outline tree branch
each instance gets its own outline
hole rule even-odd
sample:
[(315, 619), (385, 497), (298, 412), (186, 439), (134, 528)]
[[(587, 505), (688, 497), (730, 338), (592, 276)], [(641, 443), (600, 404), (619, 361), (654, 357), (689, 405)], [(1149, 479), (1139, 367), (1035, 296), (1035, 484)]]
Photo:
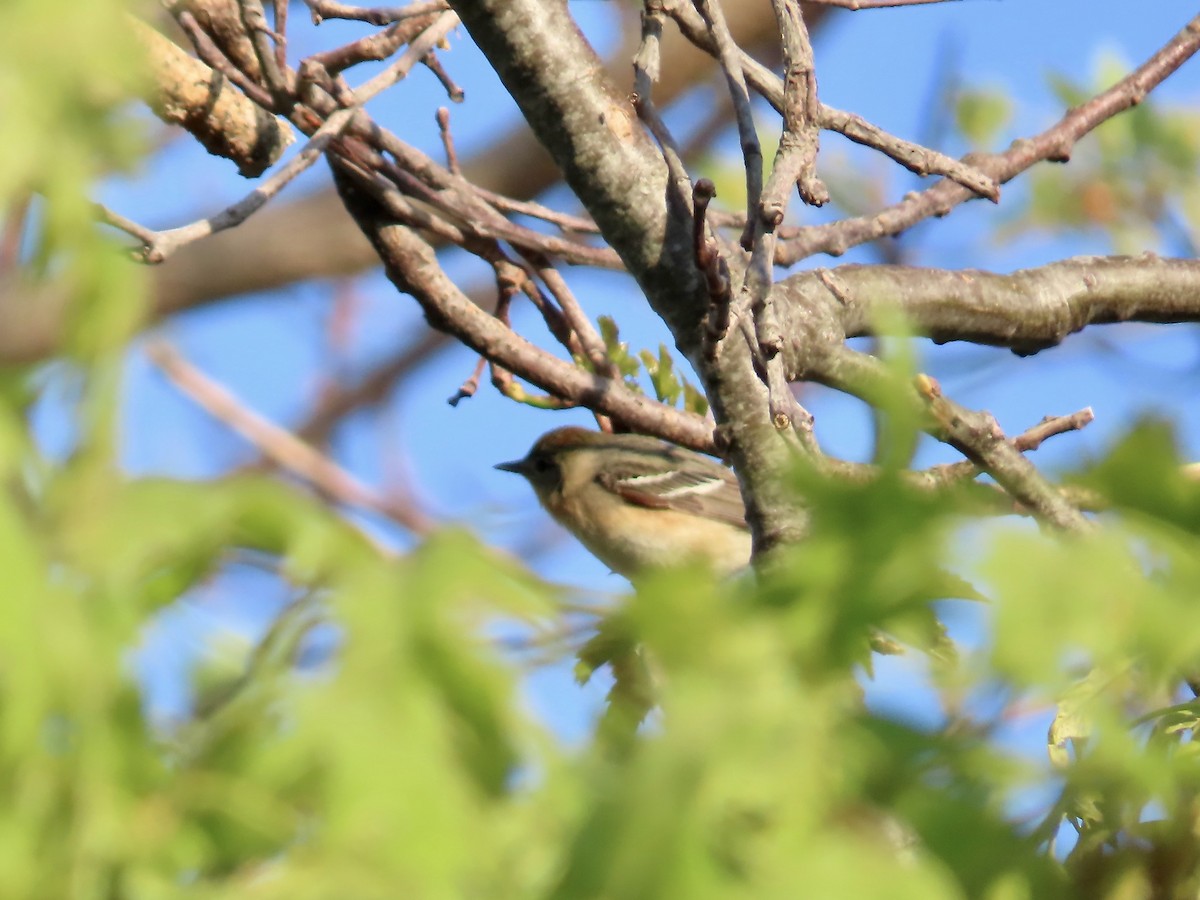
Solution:
[(940, 343), (962, 341), (1006, 347), (1025, 355), (1050, 347), (1090, 325), (1126, 322), (1171, 323), (1200, 321), (1200, 260), (1162, 259), (1148, 254), (1136, 257), (1079, 257), (1005, 275), (973, 270), (952, 271), (900, 266), (848, 266), (810, 271), (791, 276), (776, 286), (777, 304), (788, 343), (784, 350), (791, 379), (802, 377), (815, 345), (873, 333), (881, 310), (898, 309), (912, 328)]
[(970, 460), (991, 475), (1013, 498), (1059, 530), (1074, 532), (1090, 531), (1093, 526), (1074, 505), (1070, 503), (1058, 489), (1044, 478), (1031, 461), (1024, 456), (1015, 444), (1007, 440), (991, 413), (969, 410), (945, 397), (936, 381), (922, 374), (917, 378), (916, 387), (936, 425), (935, 435), (956, 448)]
[(225, 423), (274, 463), (294, 474), (334, 501), (375, 511), (417, 535), (429, 534), (434, 525), (433, 521), (409, 499), (399, 500), (384, 497), (364, 485), (348, 472), (286, 430), (268, 421), (248, 408), (223, 386), (215, 382), (189, 363), (169, 343), (158, 341), (147, 347), (147, 355), (179, 389), (214, 417)]
[(128, 15), (126, 19), (146, 52), (153, 83), (146, 92), (147, 102), (160, 120), (183, 127), (212, 154), (233, 160), (244, 177), (255, 177), (271, 166), (295, 139), (289, 127), (235, 89), (229, 81), (137, 18)]
[(497, 364), (565, 401), (600, 411), (639, 431), (655, 434), (696, 450), (711, 451), (713, 447), (712, 424), (699, 416), (667, 407), (629, 389), (623, 383), (587, 372), (536, 347), (472, 302), (442, 270), (432, 247), (412, 229), (395, 223), (376, 202), (353, 183), (351, 174), (335, 170), (335, 178), (348, 209), (376, 249), (389, 278), (401, 291), (411, 294), (422, 307), (431, 325), (448, 333)]
[[(1124, 110), (1141, 102), (1149, 92), (1200, 50), (1200, 16), (1197, 16), (1140, 67), (1109, 89), (1067, 112), (1058, 123), (1030, 139), (1017, 139), (1005, 153), (972, 157), (969, 163), (997, 183), (1005, 183), (1038, 162), (1047, 160), (1062, 162), (1068, 161), (1073, 145), (1099, 125)], [(947, 215), (954, 207), (978, 195), (958, 184), (945, 180), (874, 215), (845, 220), (830, 224), (800, 228), (796, 237), (780, 244), (776, 262), (788, 266), (819, 252), (839, 256), (850, 248), (881, 237), (895, 235), (930, 217)]]

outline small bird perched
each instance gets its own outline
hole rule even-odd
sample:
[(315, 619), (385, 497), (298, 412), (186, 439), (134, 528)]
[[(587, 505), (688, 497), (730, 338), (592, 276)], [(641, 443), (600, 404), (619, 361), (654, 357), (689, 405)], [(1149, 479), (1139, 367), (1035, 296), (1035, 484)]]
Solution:
[(748, 565), (751, 554), (751, 537), (737, 480), (729, 469), (710, 458), (649, 437), (629, 434), (610, 434), (565, 426), (542, 435), (523, 459), (496, 465), (497, 469), (520, 474), (528, 480), (545, 510), (613, 571), (628, 577), (644, 569), (677, 564), (689, 560), (705, 560), (721, 575), (730, 574)]

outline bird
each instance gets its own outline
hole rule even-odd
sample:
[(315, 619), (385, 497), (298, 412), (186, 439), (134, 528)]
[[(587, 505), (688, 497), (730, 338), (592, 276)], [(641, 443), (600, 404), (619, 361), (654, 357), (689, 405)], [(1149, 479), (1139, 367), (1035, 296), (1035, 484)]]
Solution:
[(745, 568), (750, 563), (752, 543), (740, 489), (732, 470), (709, 457), (645, 435), (603, 433), (579, 427), (560, 427), (541, 436), (522, 459), (497, 464), (494, 468), (523, 476), (532, 487), (542, 507), (611, 570), (628, 578), (647, 570), (698, 561), (711, 567), (715, 574), (725, 577)]

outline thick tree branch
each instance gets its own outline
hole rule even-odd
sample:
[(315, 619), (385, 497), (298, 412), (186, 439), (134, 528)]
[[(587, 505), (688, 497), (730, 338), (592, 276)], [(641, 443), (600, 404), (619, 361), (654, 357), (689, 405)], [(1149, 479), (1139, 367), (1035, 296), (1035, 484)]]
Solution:
[(1023, 355), (1059, 344), (1065, 337), (1092, 325), (1126, 322), (1171, 323), (1200, 321), (1200, 261), (1141, 257), (1079, 257), (1005, 275), (972, 270), (950, 271), (901, 266), (845, 266), (796, 274), (776, 285), (777, 305), (788, 343), (784, 349), (790, 379), (803, 377), (815, 346), (833, 346), (847, 338), (873, 334), (882, 310), (899, 311), (914, 330), (939, 342), (963, 341), (1007, 347)]
[(147, 102), (162, 121), (185, 128), (212, 154), (233, 160), (244, 177), (255, 177), (271, 166), (295, 139), (292, 131), (281, 121), (237, 91), (225, 78), (141, 21), (131, 16), (127, 20), (145, 50), (154, 84), (146, 93)]

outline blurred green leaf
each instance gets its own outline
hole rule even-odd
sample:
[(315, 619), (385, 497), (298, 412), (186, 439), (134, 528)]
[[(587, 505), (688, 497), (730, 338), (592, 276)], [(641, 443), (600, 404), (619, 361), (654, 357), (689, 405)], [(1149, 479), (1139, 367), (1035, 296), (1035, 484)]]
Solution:
[(963, 90), (958, 93), (955, 104), (955, 117), (957, 128), (972, 145), (983, 148), (991, 145), (1012, 116), (1011, 101), (1006, 93), (995, 90)]
[(1200, 479), (1188, 474), (1172, 427), (1164, 422), (1150, 419), (1137, 423), (1114, 445), (1105, 458), (1073, 478), (1077, 483), (1095, 491), (1123, 510), (1151, 517), (1194, 534), (1200, 534)]
[[(1034, 170), (1025, 209), (1016, 211), (1000, 234), (1007, 239), (1026, 236), (1030, 226), (1056, 233), (1084, 229), (1106, 234), (1117, 253), (1141, 253), (1148, 247), (1194, 245), (1197, 222), (1195, 198), (1200, 196), (1200, 117), (1190, 108), (1172, 108), (1152, 99), (1102, 123), (1089, 138), (1074, 148), (1070, 166)], [(1074, 106), (1112, 85), (1130, 71), (1126, 62), (1101, 56), (1094, 75), (1085, 85), (1057, 75), (1048, 76), (1053, 91), (1066, 106)]]

